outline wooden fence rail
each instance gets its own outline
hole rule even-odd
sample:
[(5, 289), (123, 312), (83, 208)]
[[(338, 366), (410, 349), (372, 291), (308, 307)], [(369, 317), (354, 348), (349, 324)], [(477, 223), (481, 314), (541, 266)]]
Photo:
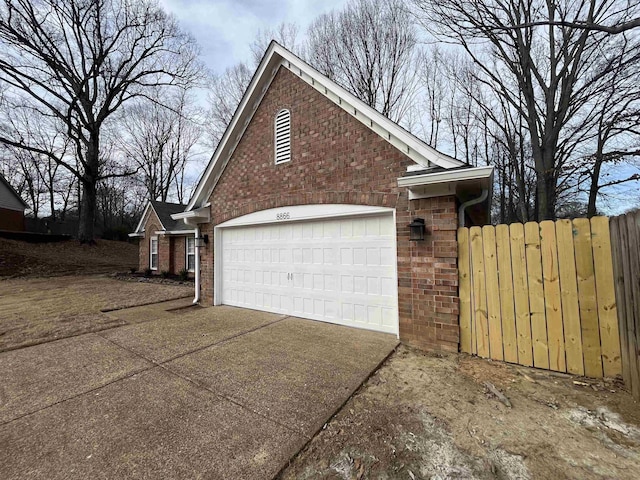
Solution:
[(640, 210), (636, 212), (616, 217), (611, 219), (611, 234), (616, 297), (618, 306), (618, 315), (620, 335), (623, 378), (627, 386), (635, 397), (640, 400)]
[(621, 358), (608, 217), (585, 219), (533, 222), (521, 224), (460, 228), (458, 232), (459, 254), (460, 334), (461, 350), (484, 357), (535, 367), (593, 377), (611, 377), (621, 374)]

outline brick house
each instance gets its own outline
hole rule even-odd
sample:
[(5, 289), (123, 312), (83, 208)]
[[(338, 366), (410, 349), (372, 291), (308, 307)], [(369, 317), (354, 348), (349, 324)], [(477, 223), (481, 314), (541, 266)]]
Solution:
[(139, 239), (139, 271), (150, 269), (154, 275), (166, 272), (176, 275), (185, 269), (192, 275), (195, 269), (195, 246), (194, 227), (186, 226), (184, 222), (174, 220), (171, 215), (184, 211), (187, 205), (155, 201), (148, 201), (135, 231), (128, 236)]
[(185, 210), (171, 217), (197, 229), (195, 301), (208, 305), (232, 305), (391, 333), (412, 346), (458, 351), (459, 336), (458, 312), (457, 227), (465, 221), (480, 225), (487, 220), (493, 167), (473, 167), (439, 152), (371, 108), (275, 42), (271, 42), (235, 114)]
[(0, 173), (0, 230), (13, 231), (25, 231), (25, 220), (24, 213), (28, 206), (20, 196), (4, 177)]

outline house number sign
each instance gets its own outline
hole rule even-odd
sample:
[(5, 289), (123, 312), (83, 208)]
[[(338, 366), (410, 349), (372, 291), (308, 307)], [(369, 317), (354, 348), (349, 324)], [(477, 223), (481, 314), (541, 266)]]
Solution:
[(282, 212), (276, 214), (276, 220), (283, 220), (290, 219), (290, 212)]

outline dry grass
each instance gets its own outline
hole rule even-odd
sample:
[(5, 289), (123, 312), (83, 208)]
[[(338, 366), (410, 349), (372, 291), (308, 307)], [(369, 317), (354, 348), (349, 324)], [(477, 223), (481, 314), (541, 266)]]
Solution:
[(0, 277), (11, 278), (28, 276), (33, 277), (53, 276), (84, 273), (108, 273), (118, 271), (127, 271), (131, 268), (136, 268), (138, 264), (138, 245), (128, 243), (104, 240), (98, 240), (96, 246), (81, 245), (75, 240), (60, 242), (38, 244), (0, 238)]
[(89, 332), (100, 330), (127, 323), (99, 311), (105, 309), (120, 308), (190, 296), (193, 292), (193, 285), (170, 285), (126, 281), (121, 281), (103, 276), (65, 276), (33, 279), (11, 279), (0, 281), (0, 351), (8, 350)]

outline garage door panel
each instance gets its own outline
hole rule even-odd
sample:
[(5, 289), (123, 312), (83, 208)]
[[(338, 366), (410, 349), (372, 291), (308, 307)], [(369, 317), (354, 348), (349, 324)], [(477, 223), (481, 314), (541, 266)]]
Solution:
[(337, 218), (301, 223), (282, 223), (257, 226), (222, 229), (222, 303), (372, 329), (397, 333), (397, 287), (395, 257), (395, 228), (392, 215), (377, 215), (364, 218)]

